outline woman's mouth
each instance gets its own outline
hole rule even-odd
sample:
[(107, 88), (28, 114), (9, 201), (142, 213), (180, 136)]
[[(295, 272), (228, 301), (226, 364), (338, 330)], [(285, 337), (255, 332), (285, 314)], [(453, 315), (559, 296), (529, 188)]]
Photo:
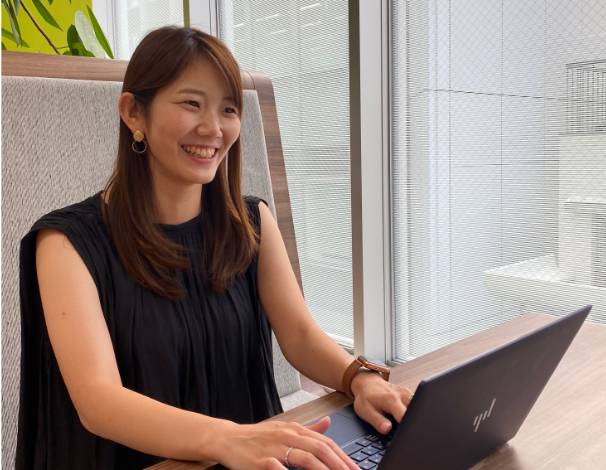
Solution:
[(188, 145), (185, 145), (181, 147), (186, 153), (196, 158), (205, 160), (209, 160), (213, 158), (215, 154), (217, 149), (213, 147), (192, 146)]

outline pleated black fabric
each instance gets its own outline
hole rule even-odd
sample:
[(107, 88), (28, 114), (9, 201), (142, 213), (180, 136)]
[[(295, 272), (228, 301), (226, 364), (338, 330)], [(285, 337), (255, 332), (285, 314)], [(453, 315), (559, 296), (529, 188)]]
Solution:
[[(200, 256), (205, 244), (202, 238), (203, 214), (181, 225), (161, 226), (167, 236), (185, 247), (189, 252), (190, 269), (179, 274), (179, 281), (188, 293), (184, 299), (173, 301), (161, 297), (133, 281), (124, 270), (103, 220), (101, 212), (101, 197), (99, 193), (81, 202), (50, 213), (38, 220), (21, 242), (20, 263), (20, 287), (22, 322), (21, 388), (16, 469), (138, 469), (162, 461), (160, 457), (147, 455), (94, 435), (85, 430), (69, 397), (50, 344), (43, 317), (35, 266), (35, 241), (37, 231), (47, 228), (59, 230), (67, 236), (85, 263), (96, 285), (114, 349), (123, 385), (157, 400), (180, 408), (242, 423), (257, 422), (282, 411), (274, 380), (270, 326), (258, 298), (256, 279), (258, 259), (254, 259), (246, 272), (236, 278), (224, 294), (216, 294), (205, 287), (205, 269)], [(245, 200), (255, 229), (260, 231), (259, 198), (247, 196)]]

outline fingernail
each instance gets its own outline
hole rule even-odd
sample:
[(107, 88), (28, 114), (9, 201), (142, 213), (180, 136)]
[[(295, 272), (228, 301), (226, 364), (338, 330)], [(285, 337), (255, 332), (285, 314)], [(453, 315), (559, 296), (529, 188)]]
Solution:
[(383, 432), (384, 431), (386, 433), (390, 431), (391, 427), (391, 423), (387, 422), (382, 425)]

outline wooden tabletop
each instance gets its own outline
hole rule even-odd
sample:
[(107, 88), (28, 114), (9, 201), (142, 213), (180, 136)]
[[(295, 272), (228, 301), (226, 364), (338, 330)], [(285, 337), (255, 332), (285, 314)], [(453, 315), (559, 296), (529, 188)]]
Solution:
[[(539, 470), (544, 469), (589, 470), (606, 469), (606, 326), (586, 322), (564, 357), (517, 435), (499, 450), (473, 467), (473, 470)], [(442, 371), (495, 347), (503, 344), (537, 327), (553, 321), (553, 317), (547, 315), (529, 314), (475, 335), (394, 368), (391, 377), (391, 381), (407, 386), (414, 390), (423, 378)], [(341, 393), (332, 393), (272, 418), (304, 423), (317, 419), (351, 402)], [(168, 460), (149, 468), (155, 470), (200, 470), (208, 468), (210, 464), (173, 461)]]

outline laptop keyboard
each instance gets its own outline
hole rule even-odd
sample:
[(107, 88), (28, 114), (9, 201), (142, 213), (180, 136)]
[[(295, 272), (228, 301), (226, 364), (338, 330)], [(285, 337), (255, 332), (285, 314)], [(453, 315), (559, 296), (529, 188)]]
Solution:
[[(347, 455), (358, 465), (360, 469), (367, 470), (371, 470), (377, 468), (391, 440), (392, 434), (380, 437), (373, 434), (369, 434), (348, 444), (342, 448)], [(301, 470), (297, 467), (289, 467), (289, 470)]]
[(369, 470), (377, 468), (384, 454), (386, 449), (391, 441), (391, 436), (380, 436), (369, 434), (343, 447), (344, 452), (363, 470)]

